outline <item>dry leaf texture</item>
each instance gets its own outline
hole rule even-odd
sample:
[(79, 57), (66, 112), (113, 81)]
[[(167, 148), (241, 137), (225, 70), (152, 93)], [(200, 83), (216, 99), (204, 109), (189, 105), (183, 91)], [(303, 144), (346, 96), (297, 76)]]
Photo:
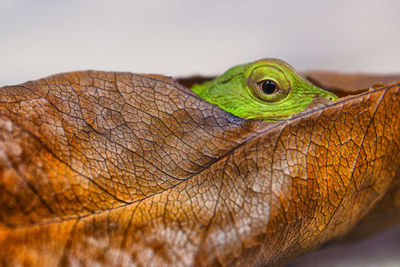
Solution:
[(393, 184), (399, 171), (400, 107), (399, 85), (386, 84), (356, 95), (348, 96), (329, 106), (307, 111), (291, 119), (276, 122), (248, 121), (235, 117), (204, 101), (172, 79), (163, 76), (88, 71), (62, 74), (16, 86), (0, 88), (0, 264), (32, 266), (81, 265), (134, 266), (249, 265), (281, 265), (300, 254), (317, 247), (324, 242), (347, 232), (383, 197)]

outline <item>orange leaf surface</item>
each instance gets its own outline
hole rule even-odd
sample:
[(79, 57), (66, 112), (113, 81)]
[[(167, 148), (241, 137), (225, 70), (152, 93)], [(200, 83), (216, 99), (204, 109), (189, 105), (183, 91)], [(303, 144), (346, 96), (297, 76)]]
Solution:
[(174, 80), (163, 76), (88, 71), (62, 74), (16, 86), (0, 88), (0, 265), (89, 265), (98, 264), (112, 266), (183, 265), (282, 265), (297, 256), (349, 231), (391, 188), (400, 169), (400, 120), (400, 88), (398, 84), (383, 84), (365, 92), (345, 97), (333, 104), (304, 112), (291, 119), (271, 123), (237, 118), (204, 101)]

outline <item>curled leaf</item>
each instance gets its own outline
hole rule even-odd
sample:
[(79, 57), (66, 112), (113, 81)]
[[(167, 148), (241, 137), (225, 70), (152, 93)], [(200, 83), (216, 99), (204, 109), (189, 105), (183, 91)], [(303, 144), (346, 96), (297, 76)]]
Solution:
[(345, 97), (333, 104), (304, 112), (291, 119), (274, 122), (244, 120), (233, 116), (204, 101), (174, 80), (163, 76), (88, 71), (62, 74), (16, 86), (0, 88), (0, 263), (7, 265), (62, 265), (66, 264), (122, 266), (137, 265), (271, 265), (282, 264), (350, 230), (391, 188), (399, 171), (400, 97), (398, 84), (387, 84), (359, 94)]

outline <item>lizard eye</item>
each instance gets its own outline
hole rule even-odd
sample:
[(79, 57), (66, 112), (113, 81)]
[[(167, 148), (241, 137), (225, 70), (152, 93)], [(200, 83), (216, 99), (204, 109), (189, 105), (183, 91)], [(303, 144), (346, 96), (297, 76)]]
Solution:
[(253, 68), (247, 77), (246, 84), (248, 88), (251, 95), (260, 100), (267, 103), (271, 103), (280, 101), (286, 98), (289, 94), (292, 86), (291, 81), (282, 70), (279, 69), (274, 66), (263, 65)]
[(257, 83), (257, 84), (261, 91), (265, 93), (266, 95), (270, 95), (275, 93), (279, 90), (279, 86), (274, 81), (267, 79), (268, 80), (263, 80)]

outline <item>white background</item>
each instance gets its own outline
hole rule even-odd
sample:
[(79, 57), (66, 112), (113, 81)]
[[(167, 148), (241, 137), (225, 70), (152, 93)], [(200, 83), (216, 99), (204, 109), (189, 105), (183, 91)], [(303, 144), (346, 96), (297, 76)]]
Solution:
[(234, 65), (266, 57), (274, 57), (284, 59), (299, 70), (321, 69), (328, 70), (400, 73), (400, 1), (345, 1), (318, 1), (314, 0), (298, 1), (254, 1), (222, 0), (183, 1), (151, 0), (134, 1), (122, 0), (63, 1), (51, 0), (0, 0), (0, 85), (19, 83), (61, 72), (87, 69), (157, 73), (176, 77), (194, 74), (215, 75)]

